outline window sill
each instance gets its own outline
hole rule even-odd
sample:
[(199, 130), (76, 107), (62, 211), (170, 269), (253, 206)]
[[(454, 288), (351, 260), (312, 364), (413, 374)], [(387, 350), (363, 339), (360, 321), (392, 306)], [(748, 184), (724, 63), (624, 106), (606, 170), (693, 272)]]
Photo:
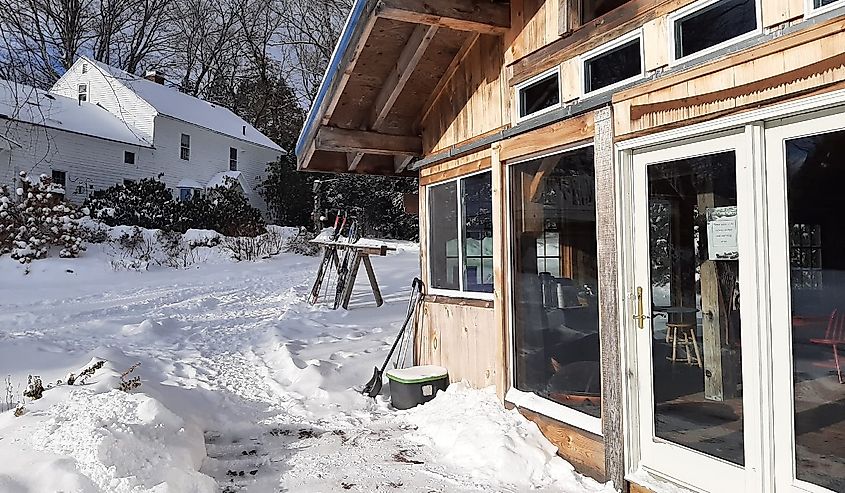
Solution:
[(512, 387), (506, 392), (505, 401), (517, 406), (543, 415), (569, 425), (602, 437), (602, 426), (601, 419), (561, 405), (532, 393), (524, 392)]
[(424, 297), (424, 301), (431, 303), (444, 304), (475, 307), (480, 308), (493, 308), (493, 298), (492, 294), (486, 293), (477, 293), (490, 296), (483, 297), (460, 292), (451, 292), (447, 294), (440, 292), (430, 292), (431, 293)]

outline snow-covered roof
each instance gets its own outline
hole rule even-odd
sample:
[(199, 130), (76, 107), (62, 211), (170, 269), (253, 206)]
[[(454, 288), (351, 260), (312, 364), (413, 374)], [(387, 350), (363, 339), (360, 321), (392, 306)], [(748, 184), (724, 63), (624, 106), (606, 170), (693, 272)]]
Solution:
[(80, 103), (74, 99), (50, 93), (33, 87), (0, 79), (0, 119), (14, 120), (76, 133), (144, 147), (152, 147), (136, 129), (99, 106), (86, 102)]
[(85, 61), (97, 67), (106, 74), (117, 80), (155, 108), (159, 114), (178, 119), (241, 140), (283, 152), (279, 146), (250, 124), (226, 108), (197, 98), (177, 90), (132, 74), (89, 58), (83, 57)]
[(201, 183), (195, 180), (191, 179), (183, 179), (178, 182), (177, 187), (178, 188), (204, 189)]
[(227, 178), (239, 182), (244, 189), (247, 189), (247, 187), (241, 171), (224, 171), (226, 172), (221, 172), (213, 176), (209, 181), (206, 188), (212, 188), (227, 185)]

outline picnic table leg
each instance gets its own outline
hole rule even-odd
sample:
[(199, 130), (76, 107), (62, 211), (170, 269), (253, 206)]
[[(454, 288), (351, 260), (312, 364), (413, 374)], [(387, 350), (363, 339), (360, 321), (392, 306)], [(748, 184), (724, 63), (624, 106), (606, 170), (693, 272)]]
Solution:
[(384, 302), (371, 262), (369, 255), (365, 254), (363, 260), (366, 270), (371, 287), (378, 307), (382, 306)]

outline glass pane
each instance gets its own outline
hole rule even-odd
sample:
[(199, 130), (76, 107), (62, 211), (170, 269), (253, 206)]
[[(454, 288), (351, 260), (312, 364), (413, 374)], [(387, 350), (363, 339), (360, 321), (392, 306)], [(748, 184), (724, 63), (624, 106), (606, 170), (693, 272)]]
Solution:
[(741, 355), (738, 273), (736, 160), (734, 151), (648, 166), (652, 312), (652, 351), (655, 427), (657, 437), (740, 465), (744, 464)]
[(615, 9), (631, 0), (582, 0), (582, 23), (586, 23), (599, 17)]
[(557, 73), (520, 89), (520, 107), (519, 109), (520, 117), (524, 117), (560, 103), (559, 77)]
[(814, 0), (814, 4), (815, 8), (818, 8), (829, 5), (841, 0)]
[[(511, 166), (512, 180), (514, 275), (514, 350), (516, 386), (519, 390), (531, 392), (600, 418), (601, 381), (598, 322), (595, 184), (592, 146), (566, 153)], [(549, 251), (556, 252), (554, 257), (537, 258), (537, 241), (545, 236), (547, 256)]]
[(757, 18), (755, 0), (723, 0), (701, 10), (694, 12), (679, 20), (675, 23), (676, 45), (676, 58), (682, 58), (727, 41), (741, 35), (755, 30), (757, 26)]
[(458, 237), (457, 182), (451, 182), (445, 184), (430, 187), (429, 192), (430, 256), (431, 284), (433, 288), (459, 290), (460, 270), (458, 259)]
[(464, 235), (465, 254), (467, 259), (465, 290), (475, 292), (493, 292), (492, 268), (488, 274), (482, 273), (482, 260), (489, 259), (492, 265), (493, 226), (492, 217), (492, 174), (488, 171), (461, 180), (465, 230)]
[(586, 92), (591, 92), (640, 75), (642, 71), (640, 40), (636, 39), (624, 45), (602, 54), (585, 62), (585, 84)]
[(845, 201), (841, 188), (845, 175), (845, 131), (786, 141), (788, 213), (791, 231), (801, 230), (801, 242), (791, 235), (791, 256), (803, 260), (800, 269), (793, 269), (791, 287), (794, 415), (797, 478), (840, 492), (845, 491), (845, 375), (845, 290), (845, 220), (842, 215)]

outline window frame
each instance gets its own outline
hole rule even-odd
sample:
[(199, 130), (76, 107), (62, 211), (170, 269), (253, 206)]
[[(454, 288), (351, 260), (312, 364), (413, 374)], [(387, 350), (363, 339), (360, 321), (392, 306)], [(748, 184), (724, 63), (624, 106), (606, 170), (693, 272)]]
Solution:
[(679, 20), (690, 15), (703, 10), (725, 0), (699, 0), (668, 15), (666, 24), (668, 30), (669, 66), (672, 67), (703, 57), (713, 53), (759, 35), (763, 33), (762, 6), (762, 0), (753, 0), (755, 7), (755, 12), (756, 28), (749, 32), (689, 55), (677, 58), (676, 32), (676, 27)]
[[(508, 382), (505, 401), (543, 415), (598, 436), (603, 436), (602, 419), (556, 402), (534, 393), (520, 390), (516, 387), (516, 374), (514, 349), (515, 321), (513, 282), (515, 271), (515, 261), (513, 245), (513, 205), (511, 196), (513, 187), (511, 166), (546, 157), (568, 153), (589, 147), (595, 147), (595, 142), (591, 141), (554, 149), (549, 151), (522, 157), (503, 163), (505, 178), (505, 223), (504, 239), (508, 247), (505, 252), (508, 272), (508, 281), (505, 286), (508, 302), (507, 319), (508, 357)], [(599, 320), (599, 335), (605, 330), (600, 313)], [(601, 368), (602, 382), (606, 370)], [(597, 296), (601, 299), (602, 293), (598, 291)], [(607, 295), (613, 298), (614, 292)], [(600, 345), (600, 355), (603, 353)], [(598, 228), (596, 233), (598, 238)]]
[[(180, 133), (180, 151), (179, 155), (180, 159), (186, 161), (190, 161), (191, 149), (191, 138), (190, 134)], [(185, 137), (187, 137), (187, 145), (184, 144), (183, 139)]]
[[(613, 91), (623, 86), (644, 78), (646, 74), (645, 63), (645, 51), (643, 31), (642, 27), (640, 27), (579, 56), (578, 65), (580, 72), (580, 90), (582, 98), (586, 98), (603, 93)], [(638, 39), (639, 40), (640, 64), (640, 73), (637, 75), (595, 90), (587, 92), (587, 62), (613, 50)]]
[[(238, 171), (239, 159), (239, 152), (238, 148), (234, 147), (229, 147), (229, 171)], [(233, 156), (233, 150), (234, 152), (234, 159)], [(234, 163), (234, 168), (232, 167)]]
[[(125, 149), (124, 154), (124, 164), (127, 165), (135, 166), (137, 162), (137, 156), (135, 152), (133, 151), (126, 151)], [(131, 155), (132, 157), (131, 163), (127, 161), (127, 157)]]
[(87, 102), (89, 93), (89, 88), (87, 83), (79, 83), (77, 86), (77, 95), (78, 103)]
[[(562, 73), (561, 66), (558, 65), (552, 68), (534, 76), (514, 86), (513, 99), (514, 97), (515, 119), (515, 125), (557, 109), (563, 107), (562, 86)], [(520, 91), (534, 84), (550, 77), (551, 76), (557, 77), (558, 87), (558, 103), (526, 115), (520, 116), (521, 104)]]
[[(67, 183), (67, 172), (63, 170), (51, 169), (51, 184), (60, 186), (64, 189), (66, 189)], [(63, 174), (63, 183), (58, 183), (55, 178), (57, 172)]]
[(805, 18), (810, 18), (814, 16), (820, 15), (841, 8), (845, 8), (845, 0), (839, 0), (835, 1), (831, 4), (820, 7), (815, 7), (814, 0), (805, 0)]
[(426, 255), (426, 269), (425, 276), (428, 289), (429, 294), (446, 296), (456, 298), (472, 299), (490, 301), (494, 300), (495, 284), (494, 276), (494, 292), (465, 291), (466, 273), (466, 257), (464, 249), (464, 238), (466, 231), (466, 226), (464, 218), (464, 208), (461, 194), (462, 190), (461, 180), (474, 176), (486, 173), (491, 173), (491, 184), (492, 182), (492, 168), (488, 168), (431, 184), (425, 186), (426, 226), (426, 233), (425, 246), (428, 252), (432, 252), (431, 241), (432, 208), (430, 202), (430, 188), (456, 182), (458, 226), (458, 252), (459, 270), (458, 289), (434, 288), (432, 282), (432, 255)]

